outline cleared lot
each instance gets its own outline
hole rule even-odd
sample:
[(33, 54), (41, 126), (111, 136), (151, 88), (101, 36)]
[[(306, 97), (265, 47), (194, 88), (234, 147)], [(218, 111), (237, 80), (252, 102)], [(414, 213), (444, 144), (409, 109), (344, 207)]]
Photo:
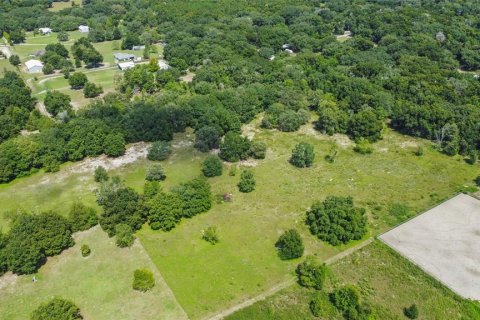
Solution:
[(380, 236), (381, 240), (443, 283), (458, 294), (466, 298), (480, 300), (480, 201), (468, 195), (460, 194), (419, 216)]

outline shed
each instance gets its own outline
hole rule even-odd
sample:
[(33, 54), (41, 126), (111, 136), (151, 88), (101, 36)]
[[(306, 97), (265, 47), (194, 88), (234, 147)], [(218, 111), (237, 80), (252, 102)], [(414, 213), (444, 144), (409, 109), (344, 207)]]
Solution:
[(89, 27), (85, 25), (80, 25), (78, 28), (81, 33), (88, 33), (89, 31)]
[(47, 35), (51, 34), (53, 30), (51, 28), (45, 27), (44, 28), (40, 28), (38, 29), (41, 34), (43, 35)]
[(132, 49), (134, 51), (140, 50), (144, 50), (145, 49), (145, 45), (140, 45), (136, 46), (133, 46)]
[(25, 62), (25, 65), (28, 73), (37, 73), (42, 72), (43, 66), (44, 66), (42, 62), (38, 60), (37, 60), (32, 59)]
[(135, 59), (135, 55), (126, 53), (114, 53), (114, 59), (117, 61), (134, 61)]
[(134, 62), (130, 61), (126, 62), (122, 62), (118, 63), (117, 64), (120, 70), (124, 71), (130, 69), (134, 68), (135, 65)]

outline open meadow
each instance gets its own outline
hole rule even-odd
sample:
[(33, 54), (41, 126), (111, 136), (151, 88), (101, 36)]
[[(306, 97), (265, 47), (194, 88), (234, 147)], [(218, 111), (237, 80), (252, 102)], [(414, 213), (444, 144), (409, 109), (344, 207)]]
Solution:
[[(200, 319), (255, 295), (290, 277), (298, 261), (281, 261), (277, 256), (274, 243), (283, 231), (292, 227), (299, 230), (303, 238), (307, 254), (314, 254), (324, 260), (355, 244), (333, 247), (322, 242), (311, 235), (304, 222), (305, 212), (314, 201), (322, 200), (329, 195), (352, 195), (356, 204), (367, 208), (370, 227), (366, 238), (384, 231), (410, 216), (421, 212), (442, 200), (473, 185), (473, 180), (480, 172), (479, 167), (466, 164), (461, 157), (448, 157), (433, 149), (430, 142), (401, 135), (390, 130), (386, 131), (384, 139), (376, 144), (372, 155), (359, 155), (352, 150), (353, 144), (346, 136), (338, 135), (331, 137), (319, 134), (308, 125), (301, 128), (300, 132), (292, 134), (258, 128), (258, 122), (253, 122), (244, 129), (246, 135), (267, 143), (269, 149), (265, 160), (250, 160), (239, 165), (250, 166), (255, 174), (257, 185), (255, 192), (244, 194), (237, 191), (240, 169), (234, 177), (228, 174), (229, 165), (225, 165), (223, 176), (209, 179), (214, 194), (232, 193), (233, 202), (214, 205), (210, 211), (184, 221), (170, 232), (153, 231), (147, 225), (137, 234), (141, 242), (190, 318)], [(68, 163), (57, 174), (38, 173), (0, 187), (0, 200), (6, 209), (22, 208), (36, 211), (55, 209), (65, 215), (70, 204), (78, 199), (93, 206), (95, 184), (91, 173), (68, 174)], [(173, 156), (162, 163), (168, 177), (162, 184), (166, 189), (200, 175), (201, 162), (206, 155), (194, 150), (192, 144), (193, 134), (189, 132), (175, 136)], [(146, 169), (152, 162), (145, 160), (139, 160), (110, 172), (121, 176), (129, 186), (142, 191)], [(287, 162), (294, 144), (302, 141), (309, 142), (315, 146), (316, 159), (312, 168), (296, 169)], [(220, 242), (214, 247), (201, 239), (202, 230), (210, 226), (217, 226)], [(334, 164), (323, 160), (333, 145), (338, 145), (338, 155)], [(413, 153), (420, 145), (425, 149), (423, 157)], [(401, 217), (391, 207), (404, 207)]]
[[(416, 303), (419, 310), (419, 319), (478, 319), (480, 315), (475, 309), (474, 303), (461, 298), (426, 274), (420, 269), (379, 241), (375, 242), (332, 265), (333, 280), (325, 291), (329, 292), (333, 284), (339, 285), (350, 284), (356, 285), (359, 290), (363, 301), (373, 309), (377, 319), (405, 319), (402, 309)], [(296, 320), (313, 318), (309, 308), (309, 303), (315, 294), (314, 290), (305, 289), (295, 284), (269, 298), (237, 312), (225, 319), (232, 320), (245, 320), (249, 319), (264, 320)], [(332, 312), (330, 319), (345, 319), (340, 315)]]
[[(114, 318), (127, 320), (148, 319), (186, 319), (186, 316), (146, 253), (138, 241), (130, 248), (119, 248), (114, 244), (114, 238), (110, 238), (97, 226), (89, 230), (74, 235), (76, 245), (57, 256), (49, 258), (47, 263), (36, 273), (37, 282), (32, 282), (32, 275), (18, 276), (8, 274), (0, 278), (0, 314), (2, 319), (17, 320), (28, 319), (31, 312), (40, 304), (54, 297), (59, 297), (72, 300), (78, 305), (85, 319), (108, 320)], [(156, 285), (148, 294), (132, 290), (133, 271), (138, 268), (148, 268), (154, 272)], [(90, 256), (83, 258), (80, 252), (80, 247), (83, 243), (89, 245), (92, 251)]]

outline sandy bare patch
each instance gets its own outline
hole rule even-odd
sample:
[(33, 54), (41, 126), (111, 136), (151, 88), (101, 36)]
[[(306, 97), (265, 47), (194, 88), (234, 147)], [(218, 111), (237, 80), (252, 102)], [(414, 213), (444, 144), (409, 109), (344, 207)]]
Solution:
[(312, 124), (307, 124), (302, 126), (301, 126), (298, 132), (307, 135), (314, 137), (316, 138), (316, 139), (328, 141), (327, 140), (333, 141), (338, 145), (344, 148), (348, 148), (353, 147), (354, 143), (353, 141), (349, 139), (347, 135), (341, 134), (335, 134), (331, 136), (322, 133), (318, 131), (313, 128)]
[(17, 275), (11, 272), (7, 272), (2, 276), (0, 278), (0, 290), (1, 290), (15, 283), (18, 277)]
[(248, 159), (246, 160), (242, 160), (238, 162), (238, 165), (241, 167), (256, 167), (258, 165), (258, 161), (252, 159)]
[(66, 178), (72, 174), (87, 173), (93, 173), (96, 168), (100, 166), (104, 167), (107, 170), (115, 169), (134, 162), (140, 159), (145, 159), (150, 145), (149, 143), (139, 142), (130, 145), (126, 150), (124, 155), (116, 158), (112, 158), (105, 155), (92, 158), (87, 158), (70, 166), (67, 168), (53, 175), (47, 175), (40, 180), (40, 184), (47, 184), (56, 181), (60, 181)]
[(37, 134), (41, 131), (37, 130), (33, 131), (24, 130), (26, 129), (22, 130), (21, 130), (20, 134), (23, 136), (28, 136), (32, 135)]
[(188, 83), (192, 82), (195, 75), (195, 73), (189, 71), (186, 75), (179, 77), (180, 81)]

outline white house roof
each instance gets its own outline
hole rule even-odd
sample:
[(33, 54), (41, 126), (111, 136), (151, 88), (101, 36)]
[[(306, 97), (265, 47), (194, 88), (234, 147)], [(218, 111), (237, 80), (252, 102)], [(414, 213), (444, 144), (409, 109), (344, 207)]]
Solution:
[(133, 68), (135, 66), (134, 62), (130, 61), (126, 62), (124, 62), (118, 63), (119, 68), (122, 70), (127, 70)]
[(114, 58), (117, 60), (131, 60), (135, 59), (135, 55), (127, 53), (114, 53)]
[(43, 68), (43, 63), (41, 61), (32, 59), (33, 60), (29, 60), (25, 62), (25, 64), (28, 70), (29, 69), (30, 69), (34, 67), (39, 67)]
[(45, 28), (39, 28), (39, 32), (40, 31), (43, 33), (52, 32), (52, 29), (47, 27), (43, 27)]
[(89, 26), (84, 25), (80, 25), (78, 28), (80, 31), (87, 32), (89, 31)]

